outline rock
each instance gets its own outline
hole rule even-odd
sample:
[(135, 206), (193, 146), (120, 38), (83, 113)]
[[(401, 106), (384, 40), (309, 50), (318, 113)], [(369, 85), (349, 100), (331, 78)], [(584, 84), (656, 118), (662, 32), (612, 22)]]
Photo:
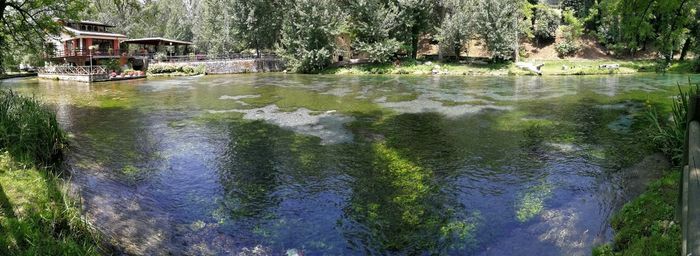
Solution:
[(619, 69), (620, 65), (618, 64), (601, 64), (600, 66), (599, 64), (599, 69)]
[(430, 61), (428, 61), (423, 64), (427, 65), (431, 65), (434, 64)]
[(545, 64), (542, 64), (536, 65), (532, 63), (520, 62), (515, 63), (515, 64), (518, 68), (532, 72), (536, 74), (541, 75), (542, 73), (540, 69)]

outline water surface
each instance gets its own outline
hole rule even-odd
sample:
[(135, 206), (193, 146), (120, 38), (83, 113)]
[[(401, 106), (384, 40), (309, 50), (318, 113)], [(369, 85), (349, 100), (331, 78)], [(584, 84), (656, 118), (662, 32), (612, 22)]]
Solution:
[(306, 255), (417, 255), (426, 254), (483, 255), (588, 255), (593, 246), (611, 239), (608, 217), (629, 197), (624, 184), (624, 172), (651, 152), (638, 134), (644, 127), (643, 116), (649, 104), (665, 109), (677, 82), (688, 82), (688, 76), (660, 75), (566, 77), (436, 77), (414, 76), (312, 76), (273, 74), (246, 74), (88, 84), (30, 79), (4, 80), (0, 86), (39, 97), (56, 110), (59, 120), (71, 137), (69, 164), (87, 216), (102, 231), (131, 254), (213, 254), (276, 255), (302, 252)]

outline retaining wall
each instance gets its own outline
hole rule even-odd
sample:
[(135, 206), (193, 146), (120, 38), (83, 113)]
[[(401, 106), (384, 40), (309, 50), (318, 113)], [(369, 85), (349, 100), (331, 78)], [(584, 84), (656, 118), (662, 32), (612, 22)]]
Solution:
[(281, 59), (271, 58), (265, 58), (261, 59), (245, 59), (223, 60), (199, 61), (166, 62), (154, 63), (149, 63), (149, 69), (161, 65), (188, 65), (194, 67), (202, 65), (205, 67), (207, 74), (227, 74), (246, 73), (269, 72), (279, 72), (285, 70), (286, 67), (284, 63)]

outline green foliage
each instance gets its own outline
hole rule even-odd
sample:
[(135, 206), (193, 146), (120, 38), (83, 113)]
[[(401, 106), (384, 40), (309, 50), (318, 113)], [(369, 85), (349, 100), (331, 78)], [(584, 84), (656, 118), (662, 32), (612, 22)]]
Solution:
[(444, 19), (437, 30), (437, 38), (440, 42), (442, 48), (446, 48), (452, 51), (453, 54), (458, 57), (460, 55), (462, 46), (474, 37), (476, 31), (473, 29), (475, 21), (474, 13), (473, 9), (475, 5), (475, 1), (471, 0), (451, 0), (443, 2), (446, 12)]
[(558, 11), (544, 4), (540, 4), (535, 7), (535, 14), (534, 18), (535, 20), (533, 27), (533, 33), (535, 37), (538, 41), (547, 42), (555, 40), (557, 28), (559, 27), (559, 22), (561, 18)]
[(105, 66), (105, 68), (109, 71), (114, 71), (118, 73), (121, 71), (121, 66), (119, 65), (119, 61), (116, 59), (109, 59), (101, 62), (100, 64)]
[(556, 45), (555, 48), (560, 56), (568, 56), (576, 53), (580, 48), (578, 41), (583, 33), (583, 24), (580, 20), (575, 17), (573, 12), (569, 10), (565, 10), (562, 14), (563, 20), (566, 25), (561, 26), (560, 28), (564, 37), (564, 41)]
[(4, 150), (8, 152), (19, 161), (29, 164), (35, 164), (42, 167), (57, 165), (63, 158), (63, 150), (66, 145), (66, 141), (65, 136), (59, 127), (58, 123), (54, 114), (42, 106), (38, 100), (19, 95), (13, 91), (2, 90), (0, 93), (0, 150)]
[(389, 2), (381, 0), (348, 0), (340, 2), (343, 10), (348, 12), (348, 16), (346, 21), (348, 29), (356, 41), (366, 44), (370, 44), (384, 41), (392, 37), (392, 35), (398, 28), (401, 24), (397, 20), (399, 14), (399, 10), (397, 6), (394, 2)]
[(593, 255), (603, 256), (624, 255), (679, 255), (681, 251), (681, 229), (679, 223), (674, 223), (674, 217), (678, 196), (680, 176), (680, 170), (673, 170), (661, 179), (652, 183), (642, 195), (623, 206), (621, 210), (613, 216), (611, 223), (616, 232), (612, 245), (608, 244), (593, 249)]
[(268, 49), (273, 47), (279, 35), (284, 15), (284, 1), (276, 0), (233, 0), (229, 8), (232, 15), (233, 36), (242, 43), (245, 47), (254, 48), (259, 53), (259, 49)]
[(555, 45), (555, 49), (560, 56), (569, 56), (575, 54), (580, 48), (577, 44), (566, 41), (562, 42)]
[(334, 42), (338, 27), (338, 15), (339, 11), (334, 1), (328, 0), (297, 0), (290, 4), (290, 8), (285, 16), (289, 17), (285, 21), (282, 27), (282, 36), (280, 46), (278, 50), (279, 55), (287, 60), (287, 65), (297, 72), (304, 73), (316, 73), (328, 66), (331, 61), (331, 54), (334, 50)]
[(75, 202), (66, 196), (67, 190), (59, 177), (42, 169), (31, 168), (14, 160), (8, 152), (0, 153), (0, 227), (0, 255), (100, 255), (98, 244), (99, 239), (90, 226), (82, 220), (80, 209)]
[(205, 66), (201, 64), (196, 66), (190, 64), (184, 63), (180, 64), (160, 63), (156, 63), (149, 65), (148, 73), (153, 74), (175, 74), (190, 75), (194, 75), (205, 74), (206, 70)]
[(514, 15), (518, 15), (521, 10), (519, 7), (520, 2), (516, 0), (478, 0), (476, 11), (476, 28), (479, 34), (484, 41), (493, 58), (499, 60), (508, 60), (512, 58), (516, 47), (515, 40), (515, 34), (517, 31), (519, 19)]
[[(0, 48), (0, 74), (4, 74), (4, 67), (11, 65), (16, 65), (20, 61), (13, 58), (28, 53), (41, 55), (49, 35), (58, 35), (62, 27), (53, 18), (71, 19), (76, 19), (79, 11), (83, 9), (84, 5), (84, 1), (79, 0), (73, 1), (51, 0), (33, 1), (1, 0), (0, 5)], [(9, 53), (16, 55), (9, 57), (4, 56)], [(14, 62), (6, 63), (9, 60), (14, 60)]]
[(652, 125), (650, 136), (650, 140), (654, 143), (659, 150), (672, 159), (673, 163), (677, 165), (681, 165), (683, 154), (683, 148), (687, 125), (687, 112), (690, 97), (700, 93), (700, 85), (691, 83), (689, 91), (684, 92), (678, 84), (679, 91), (679, 95), (673, 98), (670, 120), (660, 114), (655, 107), (648, 105), (647, 117)]
[(439, 7), (438, 2), (433, 0), (396, 0), (397, 6), (399, 11), (397, 19), (399, 25), (394, 32), (394, 37), (407, 45), (411, 45), (411, 57), (415, 59), (417, 56), (418, 46), (418, 42), (423, 34), (427, 32), (431, 32), (437, 23), (439, 15), (438, 16), (437, 10)]
[(401, 43), (394, 39), (389, 39), (380, 42), (370, 43), (365, 43), (361, 42), (356, 46), (356, 50), (367, 53), (370, 61), (376, 63), (383, 63), (389, 61), (399, 50), (401, 46)]

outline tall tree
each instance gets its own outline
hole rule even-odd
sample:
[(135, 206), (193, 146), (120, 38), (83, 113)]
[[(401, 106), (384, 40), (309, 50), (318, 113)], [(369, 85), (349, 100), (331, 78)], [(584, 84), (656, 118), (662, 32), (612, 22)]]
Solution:
[(491, 53), (494, 59), (507, 60), (512, 58), (516, 45), (516, 36), (518, 25), (521, 21), (519, 12), (521, 11), (520, 5), (523, 4), (520, 0), (478, 0), (476, 10), (476, 27), (481, 37), (485, 42), (488, 49)]
[(317, 72), (328, 66), (331, 60), (331, 56), (334, 50), (335, 38), (338, 32), (339, 16), (339, 12), (335, 0), (295, 0), (290, 3), (286, 13), (286, 18), (282, 27), (282, 33), (279, 54), (287, 60), (289, 65), (296, 71), (303, 73), (312, 73)]
[(437, 22), (438, 13), (436, 9), (440, 7), (435, 0), (396, 0), (399, 11), (398, 16), (398, 20), (401, 25), (399, 30), (395, 31), (395, 37), (402, 40), (411, 46), (411, 57), (415, 59), (417, 56), (418, 46), (421, 35), (432, 30)]
[(198, 49), (214, 55), (229, 53), (236, 50), (232, 29), (232, 20), (227, 7), (231, 4), (230, 0), (203, 0), (200, 4), (197, 13), (198, 18), (193, 25), (194, 38), (194, 42)]
[(345, 0), (341, 3), (344, 11), (348, 12), (348, 16), (346, 20), (346, 26), (353, 38), (353, 47), (356, 51), (366, 53), (370, 60), (374, 62), (387, 62), (400, 48), (400, 42), (390, 36), (400, 25), (397, 21), (398, 9), (395, 3), (383, 0)]
[[(4, 60), (4, 54), (8, 52), (10, 46), (15, 47), (21, 47), (23, 50), (38, 53), (44, 52), (45, 43), (49, 38), (54, 37), (60, 33), (61, 25), (56, 22), (53, 18), (68, 19), (75, 19), (85, 4), (81, 1), (46, 0), (38, 1), (0, 0), (0, 18), (2, 22), (0, 24), (0, 60)], [(0, 74), (6, 73), (3, 65), (0, 65)]]
[(474, 15), (475, 0), (445, 0), (444, 3), (445, 15), (437, 31), (437, 37), (440, 42), (441, 48), (447, 48), (454, 52), (455, 58), (459, 58), (463, 45), (469, 41), (475, 34), (474, 26), (476, 21)]
[(279, 38), (282, 21), (284, 14), (284, 0), (234, 0), (230, 7), (233, 19), (234, 35), (245, 47), (256, 49), (256, 54), (260, 56), (260, 49), (271, 49), (277, 42)]

